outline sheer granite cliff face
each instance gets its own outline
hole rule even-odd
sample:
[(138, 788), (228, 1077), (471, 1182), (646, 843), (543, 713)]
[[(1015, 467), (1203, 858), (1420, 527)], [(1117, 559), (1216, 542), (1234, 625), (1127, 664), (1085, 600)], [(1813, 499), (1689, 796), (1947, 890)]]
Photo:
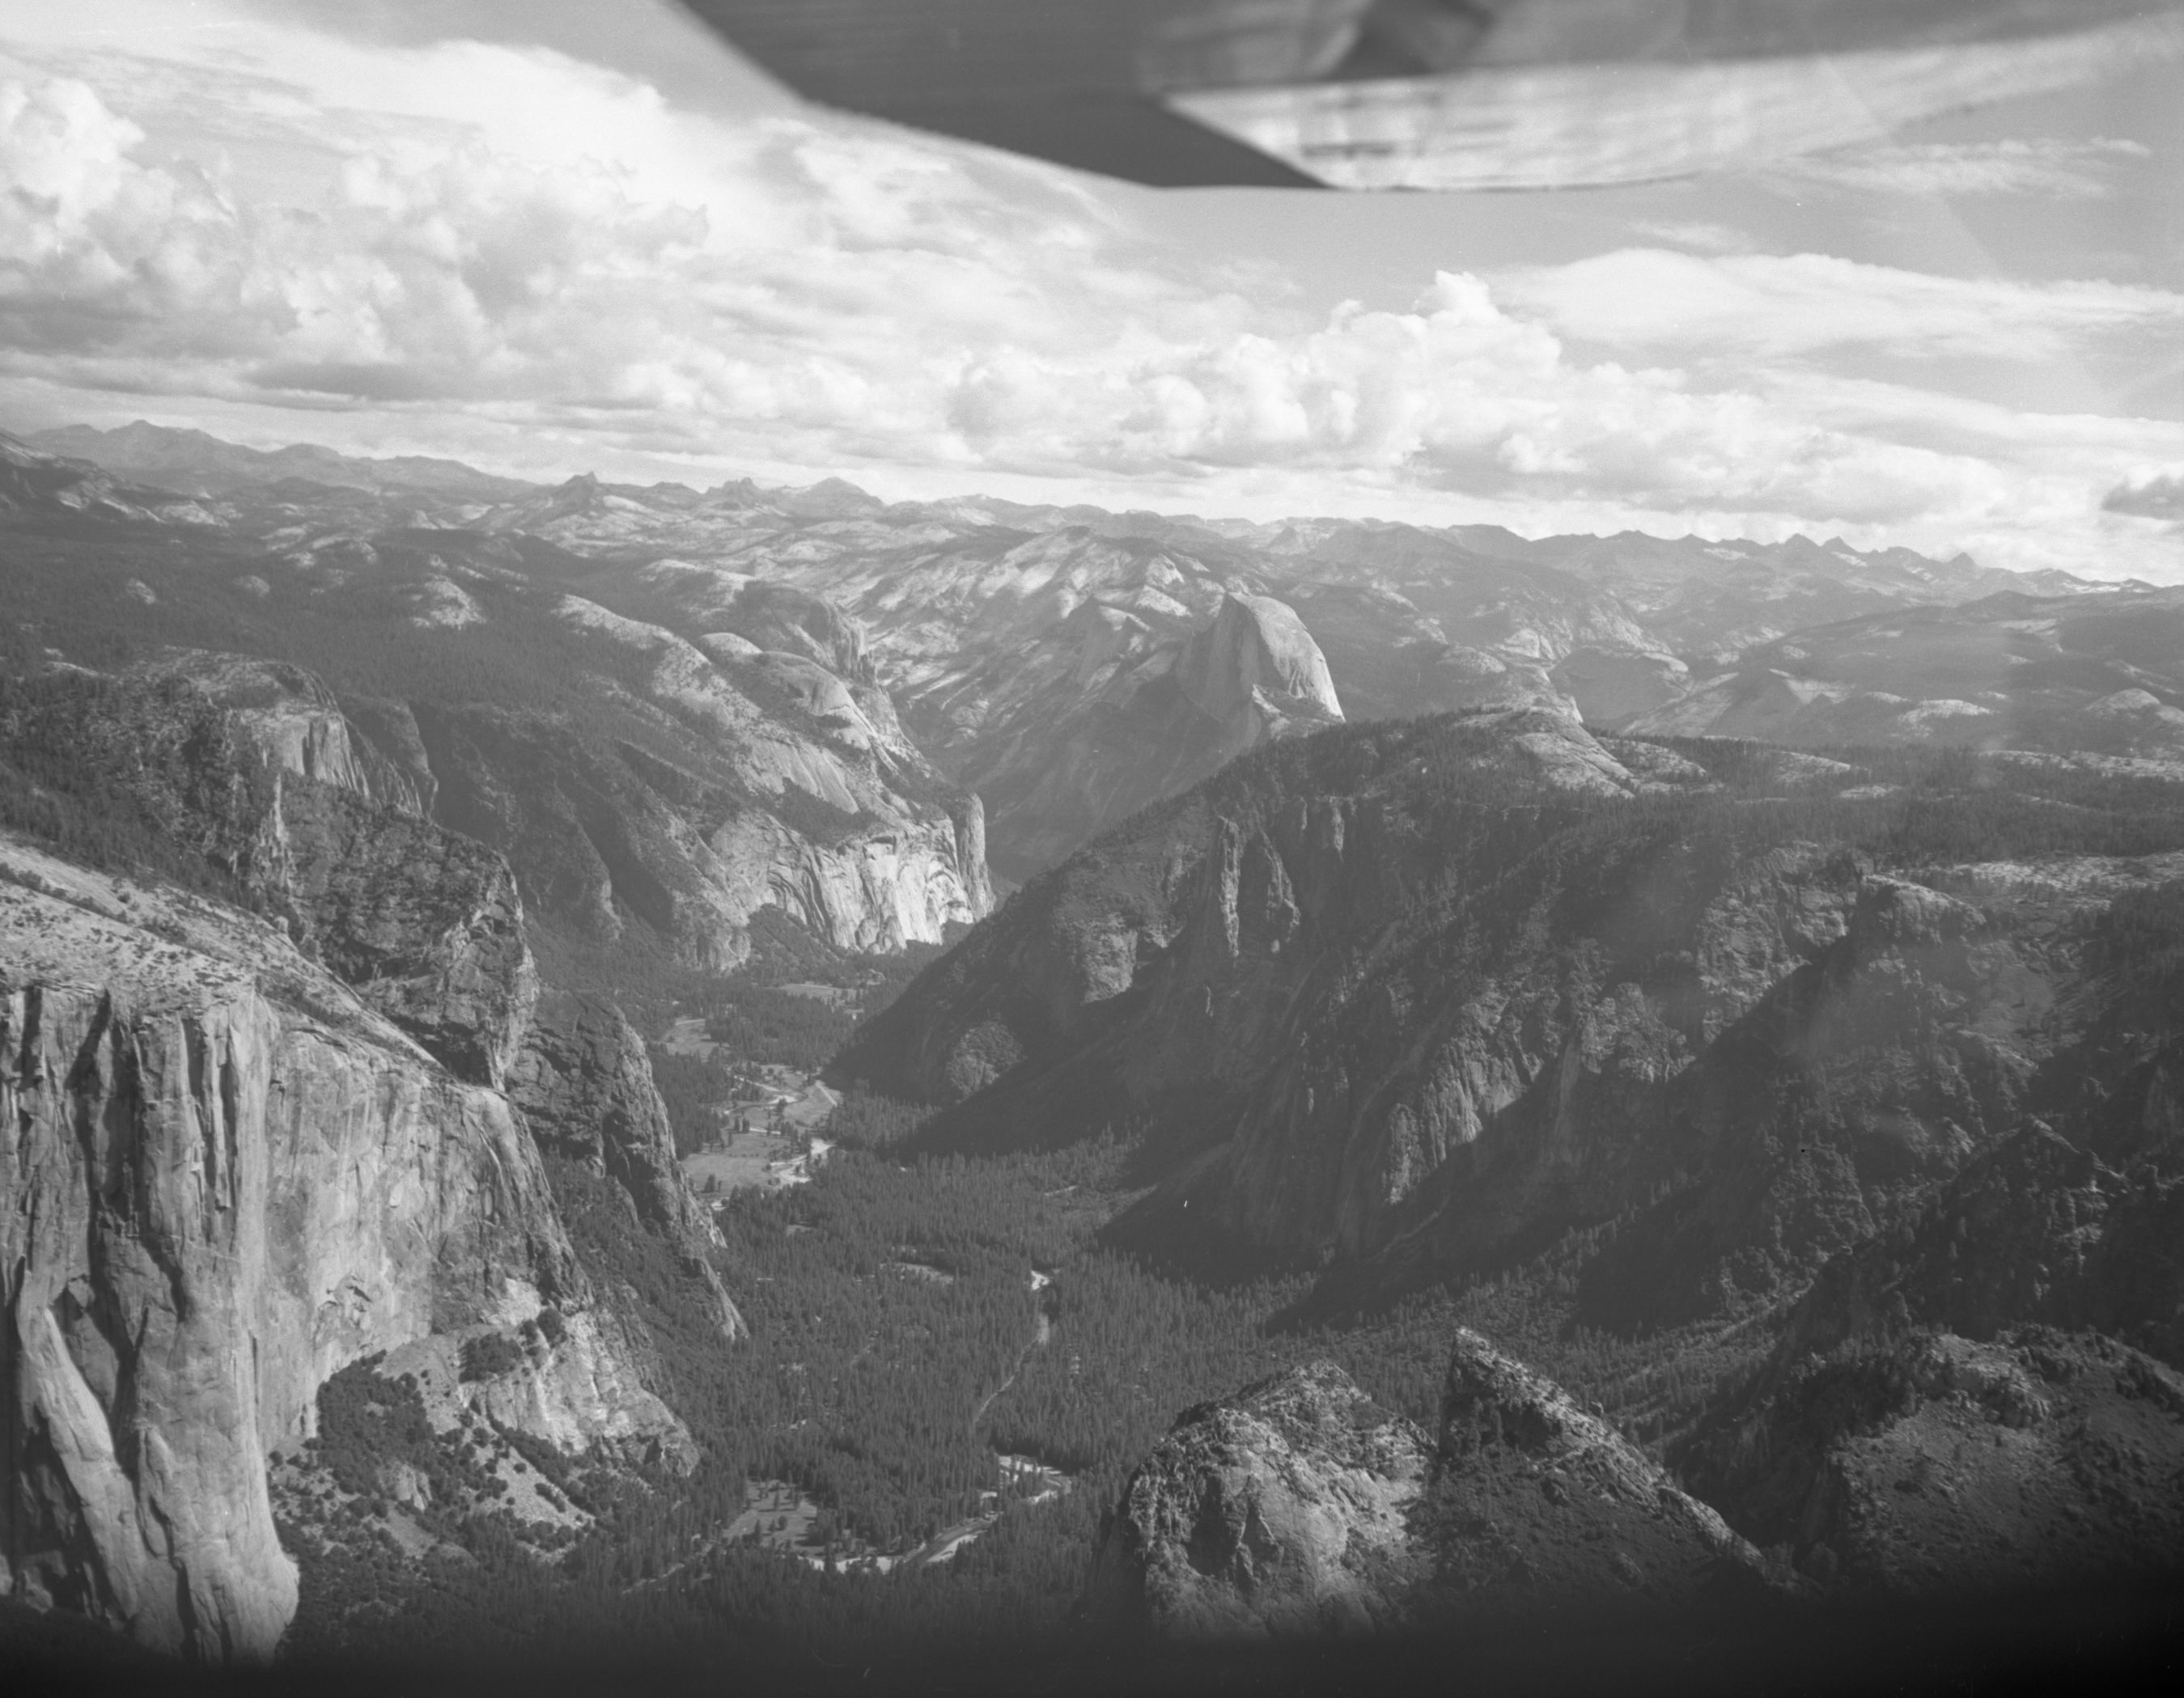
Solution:
[[(939, 775), (901, 732), (885, 691), (858, 676), (843, 677), (806, 653), (766, 651), (733, 629), (698, 632), (694, 639), (576, 595), (503, 598), (471, 640), (521, 642), (526, 666), (550, 654), (558, 670), (551, 710), (534, 700), (411, 700), (401, 712), (379, 712), (374, 733), (421, 755), (434, 784), (434, 818), (508, 856), (535, 918), (588, 949), (663, 951), (694, 967), (726, 971), (748, 958), (753, 916), (770, 906), (841, 949), (885, 950), (942, 938), (949, 925), (973, 922), (992, 907), (981, 804)], [(854, 643), (805, 645), (853, 663)], [(789, 641), (788, 632), (750, 623), (770, 640)]]
[[(771, 594), (741, 626), (796, 649), (763, 650), (734, 628), (685, 637), (581, 598), (538, 590), (443, 634), (526, 678), (499, 699), (464, 693), (434, 701), (361, 696), (344, 707), (311, 672), (264, 658), (179, 649), (109, 676), (80, 670), (37, 679), (0, 725), (0, 743), (69, 750), (161, 834), (220, 869), (294, 936), (460, 1072), (496, 1083), (504, 1074), (528, 990), (513, 958), (524, 940), (508, 923), (519, 894), (533, 920), (579, 948), (665, 952), (695, 966), (726, 971), (747, 958), (753, 916), (771, 907), (843, 949), (884, 949), (935, 941), (993, 907), (982, 803), (940, 776), (903, 732), (886, 691), (871, 681), (855, 626), (813, 598)], [(479, 1002), (498, 985), (510, 994), (499, 1010)], [(528, 676), (543, 670), (554, 682), (527, 695)]]
[(0, 1107), (8, 1212), (0, 1224), (9, 1422), (6, 1550), (18, 1586), (120, 1624), (147, 1642), (215, 1659), (268, 1654), (294, 1605), (294, 1571), (274, 1538), (263, 1476), (266, 1450), (309, 1430), (315, 1387), (343, 1362), (428, 1332), (535, 1312), (543, 1297), (578, 1299), (582, 1278), (553, 1211), (535, 1148), (499, 1094), (458, 1080), (270, 928), (191, 899), (92, 876), (9, 843), (0, 897)]
[(556, 991), (542, 999), (509, 1089), (539, 1144), (581, 1162), (595, 1175), (612, 1179), (628, 1198), (639, 1222), (662, 1234), (681, 1254), (685, 1270), (705, 1288), (727, 1342), (748, 1336), (744, 1322), (704, 1253), (722, 1243), (710, 1215), (692, 1192), (677, 1159), (673, 1134), (655, 1085), (644, 1041), (614, 1005), (593, 997)]
[(556, 1443), (627, 1438), (688, 1450), (681, 1423), (644, 1389), (615, 1322), (601, 1312), (555, 1211), (537, 1143), (502, 1094), (456, 1076), (270, 924), (184, 893), (90, 872), (0, 837), (0, 1191), (11, 1203), (0, 1222), (0, 1390), (7, 1411), (0, 1550), (17, 1594), (105, 1619), (148, 1644), (214, 1662), (267, 1656), (295, 1608), (296, 1574), (275, 1536), (265, 1485), (266, 1453), (311, 1431), (317, 1387), (351, 1360), (421, 1341), (516, 1326), (550, 1303), (570, 1317), (564, 1343), (520, 1385), (493, 1389), (501, 1417)]

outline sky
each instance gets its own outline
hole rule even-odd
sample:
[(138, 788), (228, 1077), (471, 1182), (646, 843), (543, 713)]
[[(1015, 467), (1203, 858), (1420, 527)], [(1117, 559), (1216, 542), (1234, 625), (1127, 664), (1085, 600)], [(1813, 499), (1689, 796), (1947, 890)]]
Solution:
[(0, 0), (0, 430), (152, 420), (263, 447), (313, 441), (357, 454), (432, 453), (526, 477), (802, 483), (839, 475), (893, 499), (970, 493), (1258, 518), (1332, 513), (1552, 532), (1826, 537), (2104, 577), (2184, 582), (2184, 57), (2153, 55), (2124, 75), (1933, 120), (1855, 148), (1681, 181), (1600, 190), (1385, 195), (1137, 188), (803, 107), (661, 0)]

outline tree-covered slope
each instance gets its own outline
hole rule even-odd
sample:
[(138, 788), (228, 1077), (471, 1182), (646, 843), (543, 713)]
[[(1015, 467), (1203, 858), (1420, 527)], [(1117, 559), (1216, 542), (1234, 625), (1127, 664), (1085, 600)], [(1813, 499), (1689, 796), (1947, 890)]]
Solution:
[[(1726, 1313), (1773, 1300), (2037, 1112), (2103, 1113), (2093, 1081), (2138, 1079), (2162, 1041), (2131, 1024), (2142, 999), (2115, 916), (2184, 878), (2184, 800), (2170, 785), (1947, 754), (1868, 750), (1830, 764), (1740, 744), (1597, 743), (1569, 721), (1540, 714), (1485, 714), (1334, 731), (1240, 760), (1212, 782), (1114, 830), (1019, 894), (859, 1035), (839, 1066), (879, 1091), (943, 1105), (922, 1136), (933, 1147), (992, 1149), (1064, 1141), (1108, 1126), (1145, 1132), (1140, 1172), (1159, 1184), (1125, 1226), (1170, 1248), (1228, 1239), (1262, 1252), (1365, 1265), (1408, 1279), (1496, 1265), (1577, 1226), (1630, 1220), (1582, 1286), (1594, 1321), (1619, 1327)], [(2148, 1114), (2166, 1100), (2141, 1080)]]

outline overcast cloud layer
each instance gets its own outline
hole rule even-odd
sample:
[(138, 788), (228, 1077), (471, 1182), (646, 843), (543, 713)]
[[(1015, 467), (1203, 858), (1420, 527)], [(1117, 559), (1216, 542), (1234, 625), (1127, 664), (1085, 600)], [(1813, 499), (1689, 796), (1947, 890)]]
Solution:
[[(473, 43), (390, 49), (253, 20), (202, 45), (122, 54), (0, 36), (0, 427), (146, 416), (250, 440), (450, 454), (527, 475), (855, 476), (891, 494), (977, 489), (1255, 515), (1328, 511), (1508, 522), (1525, 530), (1645, 528), (1770, 537), (1801, 530), (2101, 575), (2184, 578), (2177, 526), (2161, 504), (2109, 498), (2184, 476), (2184, 425), (1969, 400), (1949, 387), (1950, 364), (2175, 363), (2184, 348), (2184, 295), (2138, 283), (1941, 277), (1817, 253), (1739, 252), (1731, 230), (1686, 250), (1635, 244), (1556, 267), (1420, 276), (1408, 310), (1304, 310), (1278, 276), (1184, 263), (1131, 227), (1126, 202), (1062, 174), (874, 128), (777, 116), (739, 122), (678, 110), (641, 81), (541, 49)], [(1894, 192), (2102, 194), (2102, 171), (2137, 143), (1877, 151), (1809, 165), (1814, 181)]]

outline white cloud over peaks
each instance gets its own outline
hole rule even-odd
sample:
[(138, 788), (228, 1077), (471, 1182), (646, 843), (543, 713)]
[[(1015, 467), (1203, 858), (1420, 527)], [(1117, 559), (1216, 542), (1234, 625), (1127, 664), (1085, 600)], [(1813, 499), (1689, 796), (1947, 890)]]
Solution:
[[(316, 198), (287, 207), (233, 191), (197, 170), (146, 162), (142, 131), (80, 80), (0, 84), (0, 309), (11, 369), (105, 387), (330, 404), (487, 404), (610, 415), (626, 427), (652, 409), (651, 426), (885, 415), (902, 379), (965, 338), (1045, 343), (1082, 331), (1071, 316), (1158, 299), (1165, 286), (1104, 268), (1072, 191), (998, 195), (939, 151), (876, 133), (835, 135), (791, 122), (731, 131), (666, 114), (650, 92), (543, 55), (463, 44), (452, 52), (482, 86), (526, 86), (530, 100), (490, 107), (491, 130), (339, 112), (298, 142), (347, 155)], [(538, 141), (532, 107), (560, 115), (560, 142)], [(435, 79), (422, 77), (408, 95), (429, 105)]]
[(1815, 253), (1703, 256), (1644, 248), (1617, 251), (1560, 266), (1515, 271), (1502, 281), (1505, 296), (1574, 337), (1624, 347), (1700, 348), (1780, 358), (1858, 346), (1905, 356), (1971, 356), (2014, 360), (2048, 359), (2067, 354), (2077, 339), (2113, 332), (2184, 331), (2184, 294), (2100, 281), (2041, 284), (1918, 273)]
[[(2037, 359), (2117, 332), (2175, 331), (2184, 298), (2102, 283), (2031, 286), (1934, 277), (1823, 257), (1630, 251), (1489, 277), (1442, 271), (1408, 309), (1303, 315), (1289, 294), (1181, 267), (1136, 236), (1095, 192), (1060, 174), (872, 126), (781, 120), (734, 125), (673, 109), (644, 84), (545, 52), (464, 43), (393, 53), (314, 38), (284, 47), (278, 68), (207, 59), (186, 77), (109, 56), (0, 85), (0, 380), (43, 383), (42, 393), (170, 395), (226, 406), (343, 410), (446, 453), (509, 443), (499, 461), (547, 473), (641, 454), (823, 474), (879, 466), (947, 474), (960, 487), (1007, 477), (1057, 479), (1109, 501), (1155, 490), (1211, 510), (1361, 510), (1559, 525), (1703, 524), (1719, 534), (1843, 529), (1947, 548), (1972, 538), (2066, 539), (2054, 563), (2104, 564), (2100, 499), (2140, 468), (2184, 462), (2184, 431), (1957, 408), (1902, 384), (1822, 382), (1806, 358), (1839, 347)], [(283, 162), (273, 187), (249, 175), (254, 156)]]
[[(113, 112), (82, 82), (55, 79), (34, 86), (0, 82), (0, 306), (10, 344), (33, 348), (95, 348), (125, 337), (130, 326), (177, 309), (194, 317), (202, 303), (219, 299), (229, 315), (248, 313), (247, 245), (237, 240), (240, 223), (232, 207), (204, 181), (143, 168), (130, 157), (143, 132)], [(187, 339), (208, 327), (198, 320)]]

